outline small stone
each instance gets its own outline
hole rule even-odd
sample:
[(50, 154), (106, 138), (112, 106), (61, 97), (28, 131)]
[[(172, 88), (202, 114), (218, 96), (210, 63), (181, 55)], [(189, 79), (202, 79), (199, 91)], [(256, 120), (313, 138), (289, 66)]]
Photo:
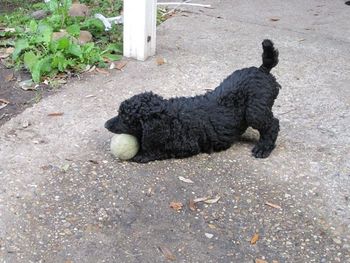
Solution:
[(333, 239), (333, 240), (337, 245), (338, 243), (338, 245), (342, 243), (342, 241), (340, 239), (336, 238)]
[(205, 233), (205, 236), (209, 239), (213, 238), (214, 235), (210, 233)]
[(80, 31), (79, 39), (78, 40), (79, 44), (82, 44), (80, 45), (90, 42), (92, 42), (92, 35), (89, 31), (85, 31), (84, 30)]
[(71, 235), (72, 233), (70, 229), (65, 229), (64, 232), (66, 235)]
[(71, 226), (71, 223), (67, 222), (62, 225), (67, 228)]
[(75, 17), (77, 16), (81, 16), (85, 17), (90, 15), (90, 11), (88, 7), (84, 4), (77, 3), (73, 3), (69, 11), (69, 16)]
[(69, 35), (68, 34), (65, 30), (63, 30), (59, 32), (53, 32), (52, 36), (52, 40), (58, 40)]
[(45, 10), (37, 10), (39, 11), (34, 11), (31, 15), (31, 17), (37, 20), (40, 20), (48, 16), (49, 14), (49, 12)]
[(29, 121), (28, 120), (24, 120), (22, 124), (22, 127), (25, 128), (29, 127), (30, 125)]

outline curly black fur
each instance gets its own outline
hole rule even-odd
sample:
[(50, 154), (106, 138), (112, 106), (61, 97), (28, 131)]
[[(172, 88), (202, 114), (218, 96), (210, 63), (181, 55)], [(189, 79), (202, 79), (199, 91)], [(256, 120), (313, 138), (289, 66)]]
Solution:
[(118, 116), (106, 121), (105, 128), (114, 133), (124, 133), (131, 134), (137, 137), (140, 143), (140, 150), (131, 161), (142, 162), (172, 158), (182, 158), (192, 156), (202, 152), (209, 153), (228, 149), (245, 131), (249, 126), (259, 131), (261, 137), (252, 151), (254, 156), (258, 158), (267, 158), (274, 148), (279, 129), (279, 121), (273, 116), (272, 107), (281, 87), (277, 82), (274, 76), (268, 72), (278, 63), (278, 52), (274, 47), (272, 41), (264, 40), (262, 44), (263, 48), (263, 63), (259, 68), (251, 67), (235, 71), (220, 84), (215, 90), (193, 97), (181, 97), (166, 99), (151, 92), (146, 92), (132, 97), (124, 101), (120, 106)]

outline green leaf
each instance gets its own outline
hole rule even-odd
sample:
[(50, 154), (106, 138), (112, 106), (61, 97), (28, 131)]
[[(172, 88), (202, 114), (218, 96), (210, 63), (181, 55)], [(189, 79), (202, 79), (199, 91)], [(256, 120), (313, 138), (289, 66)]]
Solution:
[(62, 72), (69, 66), (73, 66), (75, 64), (73, 59), (66, 59), (62, 53), (60, 52), (58, 52), (53, 58), (51, 65), (53, 68), (57, 68), (60, 72)]
[(71, 35), (75, 37), (79, 36), (80, 34), (80, 29), (79, 25), (75, 24), (72, 25), (66, 28), (66, 31)]
[(123, 57), (120, 55), (113, 54), (107, 53), (105, 54), (103, 54), (102, 57), (105, 58), (106, 58), (112, 61), (116, 61), (121, 59)]
[(58, 9), (59, 5), (58, 1), (56, 0), (50, 0), (47, 5), (48, 5), (49, 10), (52, 12), (56, 11)]
[(77, 57), (82, 58), (83, 53), (82, 52), (81, 47), (78, 45), (73, 43), (69, 46), (68, 51), (68, 53)]
[(79, 25), (75, 24), (74, 24), (70, 26), (66, 29), (68, 33), (74, 37), (76, 37), (80, 35), (80, 29)]
[(69, 9), (70, 8), (72, 4), (72, 0), (63, 0), (64, 2), (64, 9), (65, 7), (68, 11)]
[(52, 41), (50, 42), (48, 48), (49, 46), (49, 52), (54, 53), (57, 51), (58, 47), (58, 41)]
[(38, 35), (36, 38), (36, 43), (44, 42), (45, 43), (49, 43), (51, 40), (51, 38), (53, 31), (52, 27), (45, 23), (41, 23), (43, 24), (39, 24), (38, 29), (37, 31)]
[(62, 50), (68, 50), (70, 46), (70, 40), (66, 37), (64, 37), (58, 40), (57, 41), (57, 49)]
[(112, 43), (114, 44), (109, 44), (106, 48), (102, 53), (103, 54), (109, 52), (107, 53), (111, 53), (122, 54), (122, 50), (123, 50), (122, 44), (116, 43)]
[(90, 53), (95, 47), (94, 43), (87, 43), (82, 46), (82, 50), (84, 54), (86, 53)]
[(52, 58), (50, 55), (39, 60), (33, 67), (32, 72), (31, 70), (33, 80), (37, 83), (40, 82), (41, 76), (48, 73), (52, 70), (51, 64)]
[(18, 58), (22, 51), (29, 47), (29, 43), (27, 39), (18, 39), (20, 40), (16, 41), (15, 45), (15, 49), (12, 55), (13, 59), (16, 60)]
[(58, 14), (52, 14), (52, 15), (48, 17), (45, 19), (49, 25), (51, 25), (54, 31), (59, 31), (61, 28), (62, 16)]
[(36, 63), (38, 62), (39, 58), (39, 57), (35, 55), (33, 51), (29, 51), (24, 54), (24, 64), (31, 72), (33, 68)]
[(104, 32), (105, 30), (104, 24), (103, 24), (101, 20), (95, 18), (91, 18), (84, 21), (84, 22), (81, 27), (81, 29), (87, 30), (94, 36), (98, 35)]
[(33, 33), (37, 31), (38, 25), (36, 21), (35, 20), (31, 20), (29, 24), (29, 28), (32, 33), (33, 31)]

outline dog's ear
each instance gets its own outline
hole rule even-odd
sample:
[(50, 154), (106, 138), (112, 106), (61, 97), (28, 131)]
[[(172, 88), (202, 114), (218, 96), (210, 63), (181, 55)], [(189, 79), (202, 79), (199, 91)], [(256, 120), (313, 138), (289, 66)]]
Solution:
[(142, 148), (145, 150), (150, 151), (153, 149), (157, 149), (165, 146), (166, 144), (166, 139), (169, 138), (170, 134), (169, 135), (170, 131), (169, 129), (165, 129), (166, 125), (165, 125), (163, 120), (154, 118), (154, 119), (141, 120), (142, 130)]
[(137, 111), (139, 115), (139, 118), (144, 119), (154, 118), (158, 115), (162, 114), (162, 113), (164, 109), (164, 99), (160, 96), (151, 92), (146, 92), (139, 95), (139, 100), (138, 109)]

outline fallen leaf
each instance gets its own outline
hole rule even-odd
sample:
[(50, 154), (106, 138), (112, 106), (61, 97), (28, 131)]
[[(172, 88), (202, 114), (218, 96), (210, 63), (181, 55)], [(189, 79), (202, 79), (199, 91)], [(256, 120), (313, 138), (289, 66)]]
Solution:
[(10, 54), (10, 55), (14, 52), (15, 48), (11, 47), (7, 48), (6, 48), (5, 52), (6, 54)]
[(26, 80), (19, 82), (19, 86), (22, 87), (20, 88), (26, 91), (29, 90), (35, 90), (34, 86), (33, 88), (34, 83), (32, 79), (28, 79), (30, 80)]
[(255, 263), (269, 263), (267, 261), (260, 259), (255, 259)]
[(96, 67), (96, 71), (103, 74), (108, 75), (109, 73), (109, 72), (103, 69), (97, 68)]
[(192, 180), (185, 178), (181, 176), (178, 177), (179, 179), (180, 180), (187, 183), (194, 183)]
[(56, 80), (58, 84), (66, 84), (67, 82), (67, 80), (65, 79), (58, 79)]
[(189, 207), (191, 211), (196, 211), (197, 208), (196, 204), (193, 199), (190, 199), (189, 202)]
[(176, 260), (176, 256), (166, 247), (162, 246), (159, 246), (158, 248), (167, 260), (175, 261)]
[(268, 202), (267, 202), (264, 204), (277, 209), (282, 209), (280, 205), (279, 207), (279, 205)]
[(121, 70), (126, 66), (127, 62), (128, 61), (121, 61), (116, 63), (116, 67), (114, 67), (118, 70)]
[(5, 74), (4, 80), (5, 78), (5, 82), (9, 82), (13, 80), (14, 79), (14, 75), (12, 72), (10, 73), (6, 75)]
[(9, 47), (8, 49), (0, 49), (0, 59), (4, 59), (10, 56), (12, 53), (8, 52)]
[(213, 224), (208, 224), (208, 227), (212, 229), (215, 229), (217, 227)]
[(53, 113), (49, 113), (48, 116), (61, 116), (65, 113), (61, 112), (51, 112)]
[(256, 244), (256, 243), (259, 239), (259, 234), (257, 233), (255, 233), (251, 239), (250, 242), (252, 244)]
[(89, 233), (94, 232), (100, 231), (99, 230), (100, 228), (98, 224), (88, 224), (87, 226), (86, 224), (85, 231), (87, 232), (91, 232)]
[(183, 205), (181, 202), (171, 202), (170, 204), (170, 208), (175, 209), (173, 210), (180, 211), (182, 209)]
[(205, 203), (209, 204), (213, 204), (218, 202), (221, 198), (222, 197), (218, 196), (212, 199), (208, 199), (204, 201)]
[(281, 19), (278, 17), (272, 17), (271, 16), (270, 21), (278, 21)]
[(0, 99), (0, 109), (5, 108), (10, 102), (4, 99)]
[(99, 162), (95, 160), (91, 159), (87, 161), (90, 161), (88, 162), (95, 164), (99, 164)]
[(109, 67), (110, 70), (116, 68), (116, 66), (114, 62), (112, 62)]
[(9, 57), (10, 55), (11, 54), (0, 53), (0, 59), (5, 59)]
[(85, 71), (91, 73), (89, 72), (93, 72), (96, 68), (96, 67), (94, 64), (92, 67), (89, 65), (87, 65)]
[(66, 173), (68, 170), (70, 166), (70, 164), (66, 164), (62, 167), (62, 171)]
[(35, 91), (39, 85), (34, 85), (36, 86), (21, 86), (22, 89), (26, 91)]
[(197, 198), (193, 200), (194, 202), (195, 203), (202, 202), (210, 198), (208, 197), (200, 197), (202, 198)]
[(157, 65), (162, 65), (166, 63), (166, 59), (164, 58), (159, 57), (156, 59)]

